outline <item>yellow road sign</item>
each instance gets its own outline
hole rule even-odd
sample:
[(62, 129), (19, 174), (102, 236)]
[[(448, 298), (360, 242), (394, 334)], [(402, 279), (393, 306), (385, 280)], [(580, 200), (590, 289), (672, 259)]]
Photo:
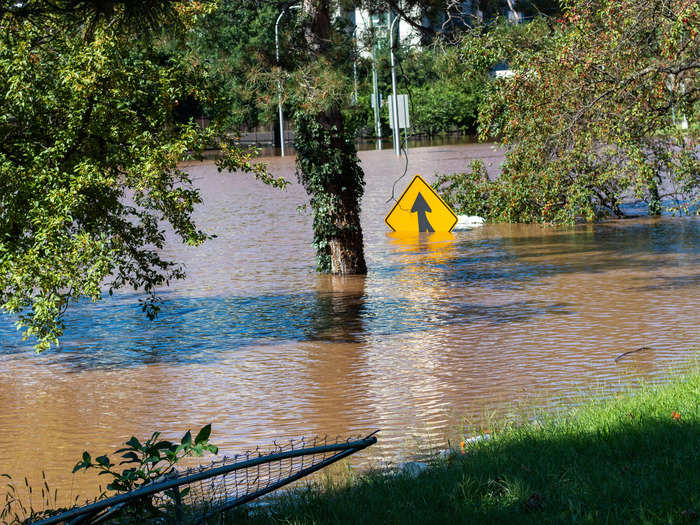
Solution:
[(386, 224), (395, 232), (450, 232), (457, 222), (458, 218), (452, 210), (441, 198), (420, 176), (416, 175), (396, 203), (385, 219)]

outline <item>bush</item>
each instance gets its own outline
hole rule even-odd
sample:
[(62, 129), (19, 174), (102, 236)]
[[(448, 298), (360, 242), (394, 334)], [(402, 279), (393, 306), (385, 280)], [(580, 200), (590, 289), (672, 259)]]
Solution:
[(489, 180), (486, 170), (482, 161), (476, 160), (470, 164), (471, 172), (456, 173), (449, 175), (439, 175), (433, 186), (439, 193), (445, 202), (459, 215), (477, 215), (493, 221), (494, 199), (498, 183)]
[(482, 86), (476, 82), (463, 83), (456, 79), (438, 81), (432, 84), (427, 84), (412, 91), (411, 123), (414, 131), (431, 136), (441, 133), (457, 130), (463, 133), (476, 130), (477, 113), (483, 92)]
[(540, 175), (525, 176), (506, 168), (498, 180), (489, 180), (483, 161), (475, 160), (470, 165), (472, 171), (447, 175), (439, 175), (434, 187), (448, 204), (459, 214), (480, 216), (491, 222), (572, 222), (582, 219), (590, 219), (586, 195), (572, 195), (569, 203), (565, 207), (559, 199), (560, 189), (554, 181), (547, 177)]

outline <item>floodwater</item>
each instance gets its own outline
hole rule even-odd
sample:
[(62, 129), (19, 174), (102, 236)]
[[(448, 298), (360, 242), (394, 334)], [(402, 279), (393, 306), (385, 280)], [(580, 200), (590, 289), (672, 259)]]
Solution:
[[(64, 493), (94, 495), (94, 477), (69, 474), (84, 449), (99, 454), (112, 451), (132, 435), (143, 437), (158, 429), (171, 438), (213, 422), (212, 440), (228, 455), (279, 439), (313, 435), (358, 436), (381, 428), (380, 443), (361, 455), (395, 462), (421, 449), (444, 446), (466, 429), (485, 423), (492, 409), (506, 413), (521, 402), (561, 407), (590, 389), (605, 394), (642, 379), (656, 381), (694, 365), (700, 333), (697, 304), (700, 294), (700, 219), (636, 219), (565, 229), (526, 225), (489, 225), (468, 231), (419, 237), (389, 235), (383, 221), (394, 181), (403, 171), (405, 162), (386, 150), (360, 153), (367, 180), (362, 216), (369, 273), (366, 277), (335, 278), (314, 273), (310, 215), (296, 211), (306, 196), (296, 183), (283, 192), (264, 187), (244, 175), (219, 175), (211, 164), (188, 167), (207, 202), (197, 213), (201, 226), (218, 237), (197, 250), (173, 244), (172, 255), (186, 264), (189, 276), (166, 291), (160, 318), (150, 323), (140, 311), (137, 295), (125, 293), (95, 304), (82, 304), (68, 311), (66, 336), (61, 348), (38, 356), (17, 335), (9, 318), (0, 319), (0, 470), (20, 479), (26, 474), (36, 486), (44, 469), (50, 486)], [(488, 145), (448, 145), (410, 150), (408, 174), (397, 185), (397, 197), (415, 172), (425, 176), (464, 169), (471, 158), (484, 158), (496, 170), (502, 155)], [(268, 158), (272, 172), (293, 179), (293, 158)]]

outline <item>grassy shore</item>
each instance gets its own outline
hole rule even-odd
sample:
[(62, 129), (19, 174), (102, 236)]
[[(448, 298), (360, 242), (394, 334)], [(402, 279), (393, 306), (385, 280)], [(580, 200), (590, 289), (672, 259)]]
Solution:
[(700, 374), (694, 373), (681, 380), (661, 386), (645, 386), (633, 392), (599, 402), (593, 402), (557, 415), (539, 415), (535, 421), (503, 428), (490, 439), (470, 444), (446, 458), (434, 460), (428, 469), (416, 476), (384, 472), (368, 473), (339, 483), (301, 490), (256, 510), (242, 510), (228, 516), (227, 522), (254, 524), (263, 523), (307, 524), (316, 523), (399, 523), (403, 524), (460, 523), (700, 523)]

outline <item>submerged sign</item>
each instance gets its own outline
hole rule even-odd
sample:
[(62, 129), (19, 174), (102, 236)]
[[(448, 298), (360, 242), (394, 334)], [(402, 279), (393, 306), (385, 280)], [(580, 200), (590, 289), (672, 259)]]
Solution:
[(416, 175), (396, 203), (385, 219), (386, 224), (395, 232), (412, 232), (417, 233), (450, 232), (457, 222), (458, 218), (452, 210), (440, 197), (420, 176)]

